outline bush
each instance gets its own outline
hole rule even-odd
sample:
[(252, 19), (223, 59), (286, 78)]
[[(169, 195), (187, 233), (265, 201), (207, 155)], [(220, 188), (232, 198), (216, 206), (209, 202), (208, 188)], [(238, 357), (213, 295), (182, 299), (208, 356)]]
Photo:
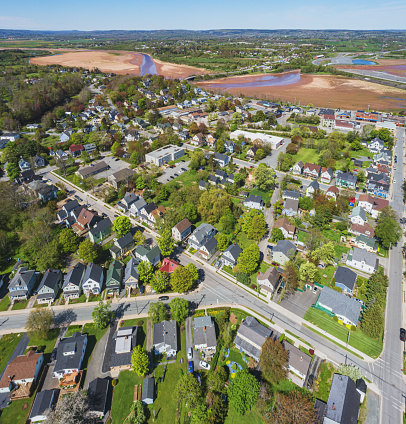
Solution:
[(333, 318), (334, 321), (338, 322), (338, 318), (339, 317), (335, 316)]
[(143, 320), (138, 320), (137, 325), (141, 327), (142, 325), (143, 327), (144, 321)]
[(112, 382), (112, 387), (115, 387), (117, 385), (118, 381), (117, 379), (113, 379)]
[(352, 324), (351, 329), (352, 331), (356, 331), (357, 327), (353, 325)]

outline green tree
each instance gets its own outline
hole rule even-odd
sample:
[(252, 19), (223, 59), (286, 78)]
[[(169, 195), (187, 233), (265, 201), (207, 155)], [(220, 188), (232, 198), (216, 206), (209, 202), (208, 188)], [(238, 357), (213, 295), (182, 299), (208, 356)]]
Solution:
[(133, 238), (135, 245), (143, 245), (145, 243), (146, 239), (146, 238), (143, 233), (139, 230), (134, 234)]
[(34, 335), (38, 338), (46, 340), (48, 338), (50, 330), (54, 323), (54, 315), (53, 310), (41, 308), (36, 309), (32, 309), (27, 319), (25, 327), (28, 332)]
[(84, 150), (83, 152), (82, 150), (81, 156), (81, 160), (86, 163), (89, 163), (91, 160), (90, 156), (88, 152)]
[(244, 415), (246, 411), (250, 410), (255, 404), (257, 400), (259, 391), (260, 384), (258, 380), (251, 374), (246, 370), (244, 370), (237, 373), (235, 378), (231, 380), (228, 389), (228, 394), (230, 402), (234, 409), (239, 416)]
[(111, 148), (111, 152), (115, 157), (117, 153), (117, 150), (121, 147), (119, 142), (115, 141)]
[(381, 244), (385, 249), (389, 249), (393, 245), (397, 243), (401, 238), (402, 234), (402, 230), (398, 222), (397, 216), (393, 209), (389, 206), (382, 209), (377, 221), (377, 225), (375, 231), (375, 236), (379, 238)]
[(228, 374), (226, 370), (223, 366), (217, 366), (214, 372), (210, 373), (208, 376), (207, 383), (209, 388), (213, 391), (220, 393), (224, 392), (225, 386), (225, 384), (228, 379)]
[(131, 366), (132, 370), (136, 372), (138, 376), (144, 376), (148, 373), (149, 369), (149, 361), (148, 354), (145, 349), (143, 349), (141, 345), (137, 345), (133, 350), (132, 352), (131, 359)]
[[(219, 223), (222, 229), (226, 234), (230, 234), (234, 231), (236, 224), (236, 220), (233, 214), (231, 213), (230, 213), (220, 218)], [(240, 174), (235, 174), (238, 175)]]
[(48, 243), (44, 246), (42, 248), (35, 256), (35, 261), (37, 270), (44, 272), (46, 270), (51, 268), (56, 269), (60, 268), (61, 264), (61, 255), (59, 243), (57, 237)]
[(191, 424), (207, 424), (209, 421), (209, 412), (205, 403), (201, 402), (203, 403), (198, 403), (194, 409), (193, 408), (191, 419)]
[(359, 368), (353, 365), (349, 365), (341, 364), (338, 369), (337, 372), (342, 375), (350, 377), (354, 382), (355, 384), (358, 379), (362, 379), (363, 377), (362, 373)]
[(258, 242), (262, 239), (266, 232), (267, 231), (265, 218), (263, 214), (261, 213), (260, 215), (254, 216), (252, 220), (251, 225), (247, 233), (247, 237), (251, 240), (255, 240)]
[(318, 271), (316, 265), (313, 263), (309, 262), (305, 262), (300, 265), (299, 272), (299, 277), (302, 282), (313, 282), (315, 279)]
[(152, 265), (151, 263), (142, 261), (138, 266), (137, 268), (140, 279), (143, 283), (143, 284), (147, 284), (151, 282), (153, 275), (154, 270)]
[(92, 312), (92, 317), (96, 328), (103, 329), (107, 327), (110, 323), (114, 317), (114, 313), (111, 309), (111, 301), (107, 301), (105, 304), (103, 301), (99, 301), (98, 307), (97, 305)]
[(276, 243), (281, 240), (284, 240), (284, 236), (282, 231), (280, 228), (276, 228), (274, 227), (271, 232), (271, 241), (274, 243)]
[(278, 201), (273, 204), (273, 213), (274, 217), (275, 217), (281, 214), (284, 208), (282, 202)]
[(148, 311), (148, 315), (152, 322), (155, 324), (169, 319), (169, 315), (167, 310), (165, 304), (160, 302), (154, 302), (156, 303), (151, 303)]
[(229, 240), (227, 236), (223, 234), (220, 234), (217, 238), (217, 246), (218, 250), (222, 252), (226, 250), (229, 245)]
[(75, 252), (78, 248), (79, 243), (79, 239), (71, 228), (65, 228), (60, 232), (59, 237), (59, 242), (62, 248), (63, 252), (67, 253), (71, 253)]
[(189, 314), (189, 303), (190, 302), (185, 299), (181, 298), (173, 298), (169, 303), (169, 305), (171, 313), (171, 317), (180, 324), (183, 323)]
[(332, 264), (334, 260), (335, 256), (335, 252), (334, 245), (332, 242), (327, 242), (329, 243), (324, 244), (318, 248), (311, 252), (310, 256), (313, 261), (317, 262), (322, 261), (326, 264)]
[(187, 269), (182, 266), (178, 266), (172, 274), (171, 273), (170, 283), (174, 291), (180, 293), (185, 293), (193, 287), (194, 283), (193, 278), (191, 274), (188, 269)]
[(258, 167), (256, 167), (253, 174), (255, 181), (256, 186), (261, 190), (266, 191), (271, 189), (275, 187), (277, 181), (276, 178), (276, 174), (274, 170), (261, 163)]
[(113, 224), (113, 231), (122, 236), (123, 236), (128, 233), (131, 229), (132, 225), (130, 219), (126, 216), (118, 216), (115, 220)]
[(20, 171), (17, 164), (15, 163), (8, 163), (6, 170), (7, 174), (8, 178), (9, 176), (10, 181), (13, 181), (19, 176), (20, 172)]
[(93, 263), (98, 257), (98, 251), (96, 246), (89, 240), (83, 240), (79, 245), (78, 252), (78, 256), (86, 263)]
[(375, 339), (376, 338), (381, 337), (384, 329), (384, 318), (382, 310), (378, 304), (373, 304), (363, 313), (361, 323), (361, 327), (363, 331), (366, 335)]
[(191, 263), (187, 264), (185, 268), (188, 270), (194, 283), (195, 283), (198, 281), (199, 277), (199, 273), (197, 268), (194, 264), (190, 262)]
[(194, 408), (202, 398), (202, 390), (197, 380), (193, 375), (188, 373), (184, 375), (179, 379), (176, 387), (174, 393), (175, 398), (178, 404), (178, 408), (185, 405), (188, 410), (193, 410)]
[(126, 420), (126, 424), (145, 424), (147, 423), (147, 419), (145, 413), (145, 408), (143, 403), (140, 400), (134, 401), (131, 406), (131, 410), (129, 415)]
[(140, 190), (143, 190), (146, 186), (146, 182), (142, 175), (140, 175), (137, 177), (136, 184), (136, 188)]
[(220, 153), (224, 153), (225, 149), (225, 144), (223, 140), (219, 139), (220, 140), (217, 140), (215, 148), (216, 152)]
[(288, 359), (288, 351), (284, 347), (280, 341), (271, 337), (267, 337), (262, 347), (261, 351), (260, 360), (262, 375), (268, 382), (277, 385), (282, 380), (286, 378), (288, 371), (287, 367)]
[(175, 243), (170, 229), (164, 227), (161, 231), (160, 237), (158, 237), (157, 242), (159, 247), (161, 251), (162, 256), (166, 257), (170, 256), (173, 252), (175, 247)]
[(258, 266), (260, 258), (260, 251), (258, 245), (252, 244), (245, 248), (237, 260), (236, 271), (242, 274), (250, 275), (254, 273)]
[(168, 290), (169, 284), (169, 277), (168, 273), (161, 271), (157, 270), (159, 271), (156, 271), (152, 279), (152, 280), (151, 284), (156, 293), (162, 293)]

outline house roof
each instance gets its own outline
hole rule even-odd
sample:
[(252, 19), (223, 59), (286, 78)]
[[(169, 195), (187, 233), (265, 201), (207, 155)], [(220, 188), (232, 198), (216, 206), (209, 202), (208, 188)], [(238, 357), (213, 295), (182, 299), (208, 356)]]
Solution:
[(289, 221), (286, 217), (282, 217), (275, 221), (274, 222), (273, 227), (276, 228), (283, 228), (289, 233), (294, 233), (296, 227), (292, 224)]
[(377, 265), (377, 261), (379, 261), (376, 254), (357, 247), (355, 247), (348, 253), (348, 257), (352, 256), (352, 260), (354, 260), (358, 262), (363, 262), (368, 265), (374, 267), (378, 266)]
[(134, 243), (133, 236), (131, 232), (129, 232), (117, 240), (116, 239), (115, 243), (120, 249), (122, 249), (129, 245)]
[(277, 286), (280, 278), (280, 274), (275, 267), (271, 266), (273, 267), (268, 268), (264, 273), (260, 272), (258, 273), (257, 280), (260, 283), (266, 280), (276, 289)]
[(121, 327), (114, 333), (113, 338), (113, 348), (111, 354), (110, 363), (110, 367), (125, 366), (131, 364), (131, 360), (132, 350), (136, 347), (137, 342), (138, 326), (129, 326), (127, 327)]
[(306, 163), (304, 166), (304, 169), (309, 169), (310, 172), (315, 171), (318, 173), (320, 173), (321, 167), (320, 165), (310, 163)]
[(44, 353), (37, 353), (33, 350), (29, 350), (26, 355), (22, 355), (18, 356), (9, 363), (3, 373), (2, 377), (0, 381), (0, 388), (5, 388), (9, 387), (10, 382), (9, 375), (12, 380), (18, 380), (34, 378), (35, 374), (36, 365), (38, 360)]
[(153, 247), (154, 248), (150, 249), (141, 245), (138, 245), (135, 252), (141, 256), (146, 256), (146, 258), (150, 261), (155, 258), (159, 253), (159, 256), (161, 252), (159, 247), (158, 245)]
[(353, 290), (357, 279), (357, 274), (353, 271), (347, 267), (339, 266), (336, 271), (335, 276), (335, 281), (346, 286), (347, 287), (351, 290)]
[(212, 252), (213, 250), (217, 248), (217, 240), (214, 236), (210, 236), (212, 237), (206, 239), (206, 240), (202, 245), (202, 247), (206, 247), (205, 248), (208, 252)]
[(361, 206), (357, 206), (353, 208), (351, 215), (351, 217), (355, 217), (357, 216), (361, 217), (365, 222), (367, 219), (366, 212), (365, 208), (364, 210)]
[(140, 262), (138, 259), (131, 257), (130, 261), (126, 264), (124, 279), (125, 283), (130, 277), (134, 277), (137, 281), (139, 280), (139, 276), (137, 268)]
[(302, 352), (301, 350), (285, 340), (282, 343), (284, 347), (288, 352), (288, 365), (305, 375), (307, 375), (308, 370), (311, 362), (312, 361), (312, 357)]
[(357, 391), (355, 382), (349, 377), (338, 374), (334, 374), (330, 390), (329, 398), (327, 404), (327, 410), (326, 417), (334, 422), (342, 424), (356, 424), (358, 420), (360, 401), (360, 395)]
[(35, 271), (33, 270), (29, 270), (28, 271), (26, 267), (20, 267), (17, 272), (12, 279), (9, 285), (9, 288), (17, 288), (24, 289), (28, 284), (31, 279), (35, 273)]
[(110, 280), (114, 280), (121, 284), (123, 266), (120, 261), (114, 260), (110, 265), (107, 272), (106, 279), (106, 285)]
[(63, 273), (59, 270), (52, 269), (48, 269), (45, 273), (40, 283), (38, 289), (38, 293), (44, 286), (48, 287), (53, 290), (60, 280)]
[(79, 151), (84, 150), (84, 148), (82, 144), (78, 145), (72, 144), (69, 148), (69, 150), (71, 153)]
[(216, 229), (211, 225), (206, 223), (202, 223), (201, 225), (194, 230), (193, 235), (197, 240), (200, 244), (202, 242), (209, 233)]
[(258, 358), (260, 355), (260, 349), (268, 336), (269, 338), (272, 334), (272, 331), (261, 324), (257, 321), (254, 317), (248, 316), (241, 324), (238, 330), (234, 343), (253, 355), (253, 356)]
[(356, 243), (360, 243), (359, 242), (363, 243), (369, 247), (373, 249), (375, 246), (376, 242), (375, 238), (369, 236), (367, 235), (361, 234), (356, 237)]
[(91, 263), (86, 267), (86, 269), (83, 281), (84, 283), (90, 279), (95, 281), (98, 282), (103, 278), (103, 269), (99, 266), (95, 264)]
[(295, 245), (291, 242), (287, 240), (279, 240), (273, 250), (274, 254), (276, 252), (280, 252), (284, 254), (285, 256), (289, 257), (290, 254), (292, 254), (291, 252), (295, 253), (297, 249)]
[(332, 186), (330, 187), (329, 187), (327, 191), (326, 192), (326, 193), (331, 192), (332, 192), (336, 195), (339, 194), (339, 190), (336, 186)]
[(186, 218), (184, 219), (174, 226), (180, 233), (182, 233), (186, 230), (191, 227), (191, 225), (190, 221)]
[(175, 320), (166, 321), (166, 320), (159, 323), (154, 324), (153, 333), (153, 344), (156, 345), (163, 343), (167, 346), (167, 351), (172, 350), (178, 350), (177, 328), (177, 324)]
[(388, 200), (374, 197), (368, 194), (360, 194), (359, 198), (359, 202), (367, 202), (371, 204), (372, 204), (372, 208), (379, 211), (383, 209), (385, 207), (389, 205), (389, 201)]
[(355, 300), (348, 297), (343, 294), (336, 291), (326, 286), (321, 290), (317, 303), (327, 307), (336, 315), (344, 316), (352, 322), (357, 324), (359, 319), (361, 309), (360, 303)]
[(30, 414), (30, 420), (36, 417), (43, 416), (46, 410), (51, 408), (56, 402), (59, 395), (60, 389), (53, 389), (51, 390), (42, 390), (39, 392), (37, 392)]
[(110, 218), (105, 218), (100, 221), (96, 223), (94, 227), (90, 229), (89, 233), (90, 233), (94, 236), (101, 232), (105, 231), (106, 230), (110, 227), (112, 226), (112, 224)]
[(124, 168), (116, 172), (109, 176), (109, 179), (113, 179), (117, 182), (120, 182), (132, 177), (132, 176), (136, 174), (137, 173), (133, 170), (129, 168)]
[[(87, 334), (81, 334), (76, 332), (73, 336), (62, 340), (59, 343), (56, 356), (56, 360), (54, 368), (54, 372), (59, 372), (63, 371), (67, 369), (77, 369), (81, 363), (82, 353), (84, 344), (87, 339)], [(74, 354), (65, 354), (70, 351), (74, 349)]]
[(291, 198), (298, 199), (302, 196), (301, 195), (297, 190), (284, 190), (282, 196), (283, 198), (287, 197)]
[(318, 184), (317, 180), (313, 180), (309, 185), (307, 188), (312, 187), (315, 189), (313, 190), (318, 190), (320, 187), (319, 182)]
[(148, 377), (143, 380), (142, 393), (142, 401), (151, 400), (149, 399), (154, 400), (155, 396), (155, 378), (153, 377)]
[(299, 206), (299, 202), (298, 199), (293, 199), (289, 198), (285, 201), (284, 208), (286, 210), (292, 209), (294, 211), (298, 211)]
[(356, 380), (356, 389), (362, 392), (362, 393), (366, 393), (367, 391), (367, 385), (364, 379), (361, 378)]
[(89, 166), (78, 170), (79, 174), (83, 177), (86, 178), (86, 176), (95, 174), (102, 171), (104, 169), (109, 168), (109, 166), (103, 161), (99, 161), (101, 162), (96, 163), (92, 166)]
[(256, 203), (262, 205), (264, 204), (262, 197), (260, 196), (253, 195), (251, 194), (245, 201), (244, 199), (244, 203), (249, 202)]
[(99, 412), (102, 414), (104, 414), (106, 408), (107, 392), (108, 394), (109, 383), (108, 379), (101, 378), (97, 378), (90, 382), (88, 387), (87, 394), (89, 398), (89, 403), (90, 411), (95, 412)]
[(83, 209), (82, 209), (77, 219), (77, 221), (79, 224), (83, 226), (90, 225), (91, 221), (92, 221), (96, 214), (92, 212), (91, 212), (85, 208)]
[[(216, 332), (214, 324), (210, 317), (199, 317), (205, 319), (200, 321), (196, 317), (193, 322), (193, 335), (194, 345), (205, 345), (208, 347), (212, 347), (217, 345)], [(206, 318), (210, 318), (210, 320)]]
[(172, 273), (180, 264), (176, 261), (172, 259), (164, 258), (160, 271), (170, 273)]
[(150, 214), (153, 211), (157, 209), (157, 207), (155, 203), (154, 202), (150, 202), (152, 203), (148, 203), (144, 208), (144, 212), (145, 210), (146, 214)]
[(238, 244), (234, 243), (227, 247), (223, 254), (227, 252), (231, 255), (235, 262), (238, 258), (242, 252), (242, 250), (240, 246)]
[(296, 167), (297, 166), (301, 168), (305, 167), (304, 166), (303, 162), (301, 161), (300, 161), (296, 163)]
[(338, 172), (337, 174), (337, 178), (338, 178), (345, 181), (352, 183), (356, 183), (357, 181), (357, 176), (353, 175), (352, 173), (348, 172), (342, 173), (344, 172)]
[(80, 206), (77, 200), (76, 199), (66, 202), (62, 207), (62, 208), (69, 212), (70, 211)]
[(363, 225), (357, 224), (353, 224), (352, 226), (351, 224), (350, 230), (353, 232), (357, 232), (362, 234), (366, 234), (367, 231), (369, 231), (371, 237), (374, 237), (374, 229), (370, 226), (367, 224)]
[(322, 401), (316, 398), (314, 406), (314, 410), (316, 417), (316, 423), (319, 424), (323, 424), (324, 419), (326, 415), (327, 409), (327, 403)]
[(322, 167), (321, 172), (322, 173), (327, 172), (331, 177), (335, 174), (334, 173), (331, 167), (325, 168), (327, 167)]

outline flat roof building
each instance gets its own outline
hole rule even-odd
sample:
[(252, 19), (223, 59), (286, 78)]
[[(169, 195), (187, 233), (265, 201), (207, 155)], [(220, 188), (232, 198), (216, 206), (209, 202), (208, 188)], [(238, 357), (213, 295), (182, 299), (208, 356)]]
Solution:
[(161, 166), (170, 161), (175, 160), (185, 155), (184, 147), (180, 147), (173, 145), (168, 145), (163, 147), (152, 152), (146, 154), (145, 161), (148, 162), (153, 163), (158, 166)]

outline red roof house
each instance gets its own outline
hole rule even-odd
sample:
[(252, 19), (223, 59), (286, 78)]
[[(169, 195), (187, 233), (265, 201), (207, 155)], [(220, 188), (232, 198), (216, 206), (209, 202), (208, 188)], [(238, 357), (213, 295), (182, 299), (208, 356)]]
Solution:
[(174, 260), (166, 258), (164, 258), (160, 271), (165, 272), (166, 272), (169, 274), (173, 272), (180, 264)]

